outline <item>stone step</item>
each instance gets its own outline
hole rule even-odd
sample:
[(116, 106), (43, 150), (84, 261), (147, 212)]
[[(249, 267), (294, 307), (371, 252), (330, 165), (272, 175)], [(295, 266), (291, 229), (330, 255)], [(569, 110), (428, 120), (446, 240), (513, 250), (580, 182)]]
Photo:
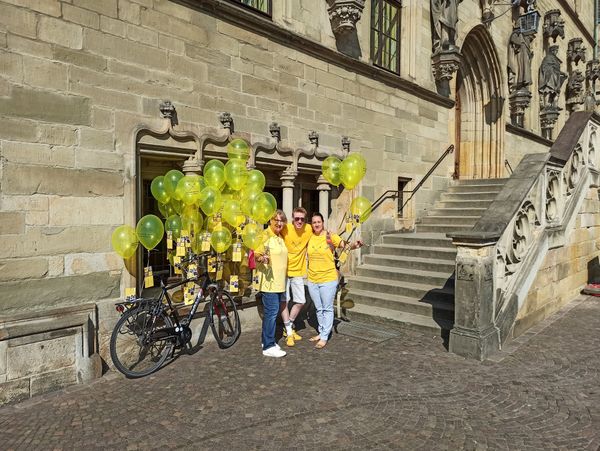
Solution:
[(447, 208), (454, 209), (481, 209), (484, 211), (488, 208), (492, 201), (493, 200), (475, 200), (465, 199), (463, 200), (450, 200), (438, 201), (434, 204), (434, 208), (429, 211), (434, 211), (438, 209), (443, 209)]
[(438, 300), (453, 303), (454, 299), (454, 289), (453, 284), (442, 288), (432, 288), (431, 285), (406, 282), (399, 283), (395, 281), (383, 280), (381, 279), (355, 275), (345, 277), (350, 289), (369, 291), (375, 293), (383, 293), (394, 294), (399, 296), (415, 298), (420, 300), (425, 299), (433, 301)]
[(348, 316), (351, 320), (370, 321), (377, 321), (377, 318), (383, 318), (398, 324), (400, 327), (438, 336), (444, 336), (453, 326), (453, 322), (441, 319), (435, 320), (433, 318), (422, 315), (412, 314), (395, 310), (368, 306), (357, 304), (347, 312)]
[(405, 245), (382, 244), (373, 246), (374, 254), (387, 255), (421, 257), (425, 257), (435, 259), (455, 261), (456, 257), (456, 248), (440, 247), (410, 246)]
[(446, 225), (424, 224), (417, 224), (417, 232), (437, 233), (441, 233), (448, 234), (457, 231), (464, 231), (471, 230), (473, 226), (471, 225)]
[(428, 212), (428, 216), (454, 216), (461, 215), (473, 217), (480, 218), (487, 208), (463, 207), (452, 207), (442, 208), (436, 207)]
[(454, 318), (454, 307), (452, 303), (436, 300), (423, 300), (384, 293), (377, 293), (356, 289), (350, 289), (344, 297), (345, 301), (350, 300), (356, 305), (362, 305), (401, 311), (412, 314), (422, 315), (434, 318), (443, 318), (452, 321)]
[(383, 235), (382, 240), (383, 244), (393, 244), (414, 246), (435, 247), (443, 247), (454, 248), (452, 241), (443, 234), (435, 233), (397, 233), (391, 234)]
[(455, 269), (455, 260), (437, 260), (429, 258), (425, 258), (405, 256), (389, 255), (369, 254), (364, 257), (364, 264), (383, 266), (388, 267), (434, 271), (452, 273)]
[(484, 200), (490, 202), (494, 200), (499, 192), (481, 191), (483, 192), (465, 193), (461, 193), (457, 192), (449, 193), (451, 192), (442, 193), (439, 200), (443, 202), (448, 201), (479, 201)]
[(505, 184), (494, 184), (496, 185), (488, 184), (471, 184), (469, 185), (460, 185), (450, 186), (446, 192), (449, 193), (455, 193), (470, 194), (484, 192), (493, 192), (497, 193), (501, 191)]
[(473, 226), (480, 218), (480, 216), (465, 216), (427, 216), (422, 218), (421, 224), (429, 224), (452, 225), (469, 225)]
[(438, 272), (432, 271), (402, 268), (396, 268), (384, 266), (363, 264), (357, 268), (357, 275), (370, 278), (376, 278), (389, 281), (403, 281), (436, 286), (443, 286), (448, 283), (453, 283), (453, 277), (454, 269), (449, 272)]
[(455, 182), (455, 184), (451, 186), (478, 185), (493, 185), (500, 184), (504, 185), (508, 180), (508, 178), (490, 178), (488, 179), (462, 179)]

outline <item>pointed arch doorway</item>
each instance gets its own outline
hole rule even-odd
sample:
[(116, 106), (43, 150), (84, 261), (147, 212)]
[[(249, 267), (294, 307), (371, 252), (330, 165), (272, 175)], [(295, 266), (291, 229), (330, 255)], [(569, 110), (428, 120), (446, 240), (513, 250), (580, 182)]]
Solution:
[(498, 57), (489, 33), (484, 25), (474, 27), (466, 37), (461, 51), (462, 57), (456, 80), (455, 137), (456, 142), (455, 169), (455, 177), (461, 179), (502, 178), (504, 171), (504, 152), (503, 148), (504, 136), (504, 126), (503, 113), (504, 105), (503, 84)]

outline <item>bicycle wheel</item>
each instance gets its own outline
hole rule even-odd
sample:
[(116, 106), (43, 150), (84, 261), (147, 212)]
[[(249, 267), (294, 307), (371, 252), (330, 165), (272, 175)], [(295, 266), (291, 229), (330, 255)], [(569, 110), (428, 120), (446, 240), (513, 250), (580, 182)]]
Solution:
[(240, 335), (241, 331), (241, 324), (235, 303), (229, 293), (225, 291), (219, 290), (212, 294), (210, 303), (211, 327), (216, 340), (221, 348), (229, 348), (234, 344)]
[(110, 352), (112, 360), (116, 368), (128, 377), (133, 378), (142, 377), (150, 374), (160, 368), (171, 353), (174, 346), (174, 338), (172, 334), (172, 320), (162, 312), (155, 316), (147, 309), (133, 309), (123, 314), (117, 323), (111, 335)]

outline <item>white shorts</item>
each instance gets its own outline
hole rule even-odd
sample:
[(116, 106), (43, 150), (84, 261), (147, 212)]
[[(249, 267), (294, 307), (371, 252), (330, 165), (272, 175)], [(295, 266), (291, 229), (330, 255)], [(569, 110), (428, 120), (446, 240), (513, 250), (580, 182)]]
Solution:
[(287, 279), (286, 296), (287, 303), (291, 300), (296, 303), (301, 304), (306, 304), (305, 289), (305, 277), (288, 277)]

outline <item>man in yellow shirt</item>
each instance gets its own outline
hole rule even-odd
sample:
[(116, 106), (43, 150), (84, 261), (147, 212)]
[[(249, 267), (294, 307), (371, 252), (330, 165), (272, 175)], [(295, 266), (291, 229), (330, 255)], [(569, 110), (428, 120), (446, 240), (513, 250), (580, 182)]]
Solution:
[(289, 312), (286, 304), (281, 313), (285, 328), (285, 332), (287, 336), (286, 342), (287, 346), (294, 346), (295, 342), (303, 338), (293, 330), (293, 325), (295, 320), (306, 302), (305, 289), (305, 280), (307, 273), (307, 262), (306, 255), (308, 242), (313, 234), (311, 225), (306, 224), (307, 211), (302, 207), (298, 207), (293, 210), (292, 219), (292, 224), (287, 223), (281, 233), (288, 251), (287, 280), (287, 301), (293, 300), (294, 304)]

